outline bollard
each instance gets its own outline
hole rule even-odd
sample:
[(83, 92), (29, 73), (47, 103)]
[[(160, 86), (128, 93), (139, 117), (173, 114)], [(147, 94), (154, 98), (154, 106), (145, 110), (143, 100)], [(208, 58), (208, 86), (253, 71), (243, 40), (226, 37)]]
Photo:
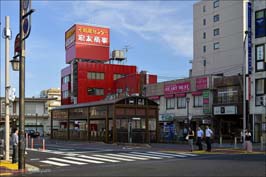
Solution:
[(237, 137), (234, 137), (234, 147), (236, 150), (237, 146)]
[(219, 141), (220, 147), (222, 147), (222, 136), (220, 136)]
[(263, 145), (264, 147), (264, 141), (263, 136), (260, 137), (261, 141), (261, 149), (260, 147), (261, 151), (264, 151)]
[(45, 139), (43, 139), (43, 151), (45, 151)]
[(33, 149), (34, 145), (34, 141), (32, 137), (31, 139), (31, 149)]

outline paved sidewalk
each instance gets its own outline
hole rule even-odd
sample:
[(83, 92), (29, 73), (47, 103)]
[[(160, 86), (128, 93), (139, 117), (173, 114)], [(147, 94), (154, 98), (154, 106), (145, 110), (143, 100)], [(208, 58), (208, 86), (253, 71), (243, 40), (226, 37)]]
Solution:
[(28, 164), (26, 164), (26, 169), (24, 170), (19, 170), (18, 167), (18, 163), (12, 164), (11, 161), (1, 160), (0, 161), (0, 176), (12, 176), (16, 174), (19, 174), (27, 172), (35, 172), (39, 171), (39, 168), (33, 166)]

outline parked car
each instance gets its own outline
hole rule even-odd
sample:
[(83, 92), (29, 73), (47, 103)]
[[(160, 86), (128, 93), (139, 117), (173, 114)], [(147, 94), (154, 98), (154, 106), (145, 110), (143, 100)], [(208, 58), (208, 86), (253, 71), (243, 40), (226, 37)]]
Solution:
[(26, 132), (31, 138), (35, 138), (41, 135), (40, 134), (40, 133), (34, 130), (26, 130)]

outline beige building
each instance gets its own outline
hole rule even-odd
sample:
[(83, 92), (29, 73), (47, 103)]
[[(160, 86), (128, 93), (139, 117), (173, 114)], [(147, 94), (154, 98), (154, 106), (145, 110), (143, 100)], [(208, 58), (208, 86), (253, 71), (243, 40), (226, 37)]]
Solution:
[(193, 52), (192, 75), (193, 76), (208, 74), (216, 74), (233, 75), (242, 74), (243, 53), (243, 41), (245, 36), (244, 32), (245, 30), (245, 10), (246, 0), (242, 1), (212, 0), (213, 1), (206, 0), (194, 4), (193, 11), (194, 15), (193, 20), (194, 20), (193, 27), (193, 37), (194, 41)]

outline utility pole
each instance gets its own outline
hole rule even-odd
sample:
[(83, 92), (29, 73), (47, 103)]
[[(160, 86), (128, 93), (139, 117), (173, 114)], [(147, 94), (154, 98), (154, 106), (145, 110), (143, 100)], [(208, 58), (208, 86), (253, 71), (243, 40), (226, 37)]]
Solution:
[(11, 35), (10, 24), (10, 20), (9, 16), (6, 16), (5, 19), (5, 29), (4, 33), (5, 43), (5, 160), (9, 160), (9, 154), (10, 148), (9, 144), (10, 140), (10, 125), (9, 108), (9, 92), (10, 88), (9, 73), (9, 57), (10, 43)]

